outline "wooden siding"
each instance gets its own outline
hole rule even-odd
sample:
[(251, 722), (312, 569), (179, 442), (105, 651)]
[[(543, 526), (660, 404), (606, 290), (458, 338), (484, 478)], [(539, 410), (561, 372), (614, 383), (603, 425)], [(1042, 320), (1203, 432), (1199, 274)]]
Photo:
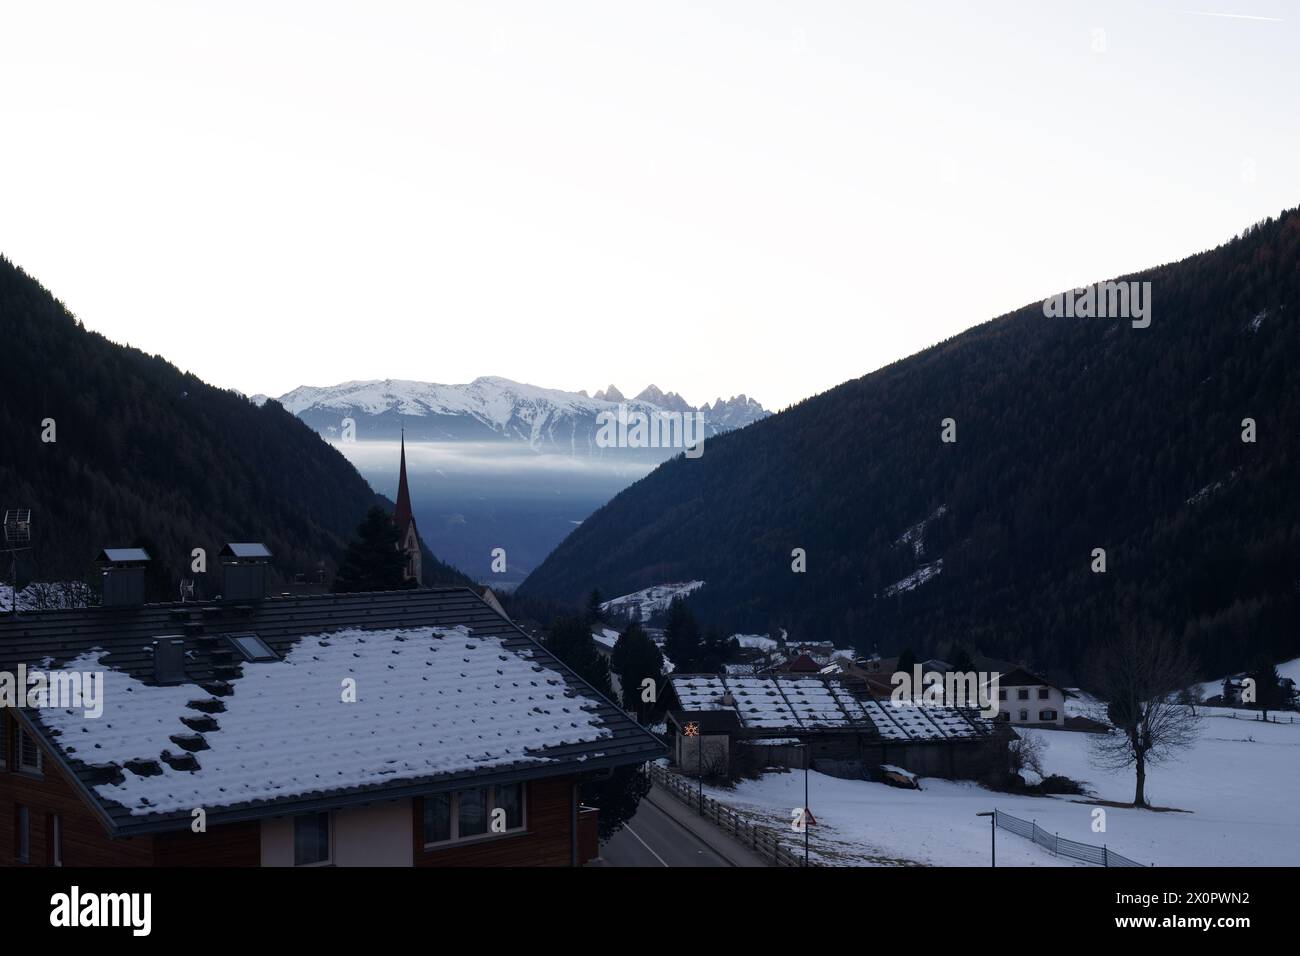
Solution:
[(0, 866), (24, 865), (17, 862), (16, 825), (19, 805), (28, 807), (30, 840), (29, 865), (48, 865), (51, 857), (50, 835), (51, 815), (58, 814), (62, 821), (62, 860), (64, 866), (147, 866), (153, 864), (153, 844), (149, 837), (112, 839), (101, 819), (92, 811), (42, 746), (42, 773), (38, 776), (17, 769), (18, 722), (10, 712), (0, 712), (0, 720), (5, 738), (6, 766), (0, 773)]
[(413, 800), (414, 865), (418, 867), (501, 866), (570, 866), (572, 862), (572, 819), (574, 778), (567, 777), (530, 782), (526, 786), (526, 830), (518, 834), (501, 836), (458, 845), (425, 849), (423, 838), (423, 800)]
[[(258, 866), (261, 861), (261, 821), (215, 827), (203, 834), (186, 831), (114, 839), (42, 745), (43, 770), (40, 776), (16, 770), (18, 726), (12, 715), (0, 711), (0, 730), (4, 735), (6, 764), (0, 772), (0, 865), (18, 865), (16, 831), (19, 806), (27, 806), (29, 819), (29, 865), (48, 865), (53, 857), (49, 839), (52, 815), (59, 814), (62, 824), (62, 861), (64, 866)], [(526, 830), (521, 833), (426, 851), (422, 840), (423, 805), (420, 799), (412, 800), (415, 866), (570, 866), (572, 861), (572, 804), (575, 778), (565, 777), (526, 783)], [(580, 862), (596, 855), (596, 812), (582, 812), (578, 829)]]
[(153, 836), (155, 866), (189, 866), (208, 867), (259, 866), (261, 861), (261, 821), (252, 821), (247, 823), (230, 824), (209, 829), (206, 833), (194, 833), (190, 831), (170, 832)]

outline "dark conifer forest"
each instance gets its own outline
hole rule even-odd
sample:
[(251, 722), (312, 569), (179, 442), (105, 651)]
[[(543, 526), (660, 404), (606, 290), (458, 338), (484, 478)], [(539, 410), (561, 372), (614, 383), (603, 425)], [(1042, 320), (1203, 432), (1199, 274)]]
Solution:
[[(705, 580), (688, 601), (702, 622), (736, 632), (788, 631), (792, 640), (825, 639), (887, 654), (909, 646), (922, 656), (961, 645), (991, 656), (1031, 661), (1067, 680), (1087, 674), (1091, 649), (1129, 620), (1147, 620), (1183, 640), (1205, 675), (1244, 668), (1260, 654), (1276, 661), (1300, 654), (1300, 396), (1300, 212), (1293, 210), (1205, 253), (1122, 278), (1151, 283), (1151, 325), (1135, 329), (1126, 319), (1047, 317), (1037, 301), (734, 433), (708, 439), (702, 458), (670, 460), (584, 521), (524, 583), (520, 594), (577, 602), (594, 588), (613, 596), (667, 581)], [(947, 296), (961, 310), (961, 290), (935, 285), (916, 294)], [(942, 421), (955, 421), (956, 442), (941, 442)], [(797, 548), (806, 551), (806, 572), (791, 570)], [(1105, 549), (1106, 571), (1093, 573), (1096, 548)], [(898, 585), (919, 571), (931, 577), (909, 589)], [(1254, 442), (1243, 441), (1244, 419), (1254, 419)]]
[[(211, 386), (156, 357), (87, 331), (45, 288), (6, 259), (0, 257), (0, 508), (31, 508), (34, 549), (21, 557), (19, 583), (86, 579), (100, 548), (145, 544), (153, 557), (151, 597), (175, 599), (180, 578), (191, 577), (191, 549), (204, 548), (213, 572), (220, 547), (228, 541), (262, 541), (270, 548), (280, 581), (298, 575), (329, 581), (350, 537), (372, 504), (392, 505), (376, 495), (344, 457), (274, 401), (258, 407), (240, 394)], [(447, 566), (425, 560), (428, 583), (467, 583), (468, 579)], [(194, 330), (197, 335), (220, 335), (221, 329)], [(8, 579), (8, 560), (0, 573)]]

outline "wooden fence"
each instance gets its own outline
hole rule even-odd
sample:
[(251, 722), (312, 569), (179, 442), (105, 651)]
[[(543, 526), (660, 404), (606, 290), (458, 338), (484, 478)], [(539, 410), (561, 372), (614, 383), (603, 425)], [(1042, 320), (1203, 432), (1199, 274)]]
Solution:
[[(776, 866), (804, 867), (803, 835), (786, 839), (772, 828), (754, 822), (744, 813), (706, 796), (701, 799), (698, 784), (657, 764), (650, 764), (651, 780), (704, 819), (730, 834), (739, 842), (755, 851), (759, 855)], [(809, 865), (818, 865), (814, 860)]]

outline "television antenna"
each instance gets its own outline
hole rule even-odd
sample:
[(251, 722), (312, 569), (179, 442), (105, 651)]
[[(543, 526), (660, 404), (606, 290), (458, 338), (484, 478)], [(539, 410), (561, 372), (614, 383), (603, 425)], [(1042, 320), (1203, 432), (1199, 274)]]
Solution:
[(18, 615), (18, 602), (17, 554), (21, 551), (31, 550), (31, 509), (16, 508), (5, 510), (3, 518), (3, 532), (4, 548), (0, 550), (10, 555), (12, 590), (11, 615)]

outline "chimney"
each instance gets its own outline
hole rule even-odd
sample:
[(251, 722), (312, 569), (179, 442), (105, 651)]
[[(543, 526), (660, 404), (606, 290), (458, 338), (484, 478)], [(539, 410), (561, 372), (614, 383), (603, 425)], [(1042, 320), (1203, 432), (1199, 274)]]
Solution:
[(103, 607), (125, 607), (138, 606), (144, 603), (145, 565), (152, 559), (143, 548), (109, 548), (101, 551), (98, 558), (101, 568), (102, 602)]
[(259, 601), (266, 597), (268, 562), (271, 557), (269, 550), (262, 543), (227, 543), (219, 553), (222, 566), (222, 597), (229, 601)]
[(154, 677), (157, 685), (173, 685), (182, 683), (186, 680), (184, 638), (177, 636), (165, 636), (154, 639), (153, 644), (154, 666)]

